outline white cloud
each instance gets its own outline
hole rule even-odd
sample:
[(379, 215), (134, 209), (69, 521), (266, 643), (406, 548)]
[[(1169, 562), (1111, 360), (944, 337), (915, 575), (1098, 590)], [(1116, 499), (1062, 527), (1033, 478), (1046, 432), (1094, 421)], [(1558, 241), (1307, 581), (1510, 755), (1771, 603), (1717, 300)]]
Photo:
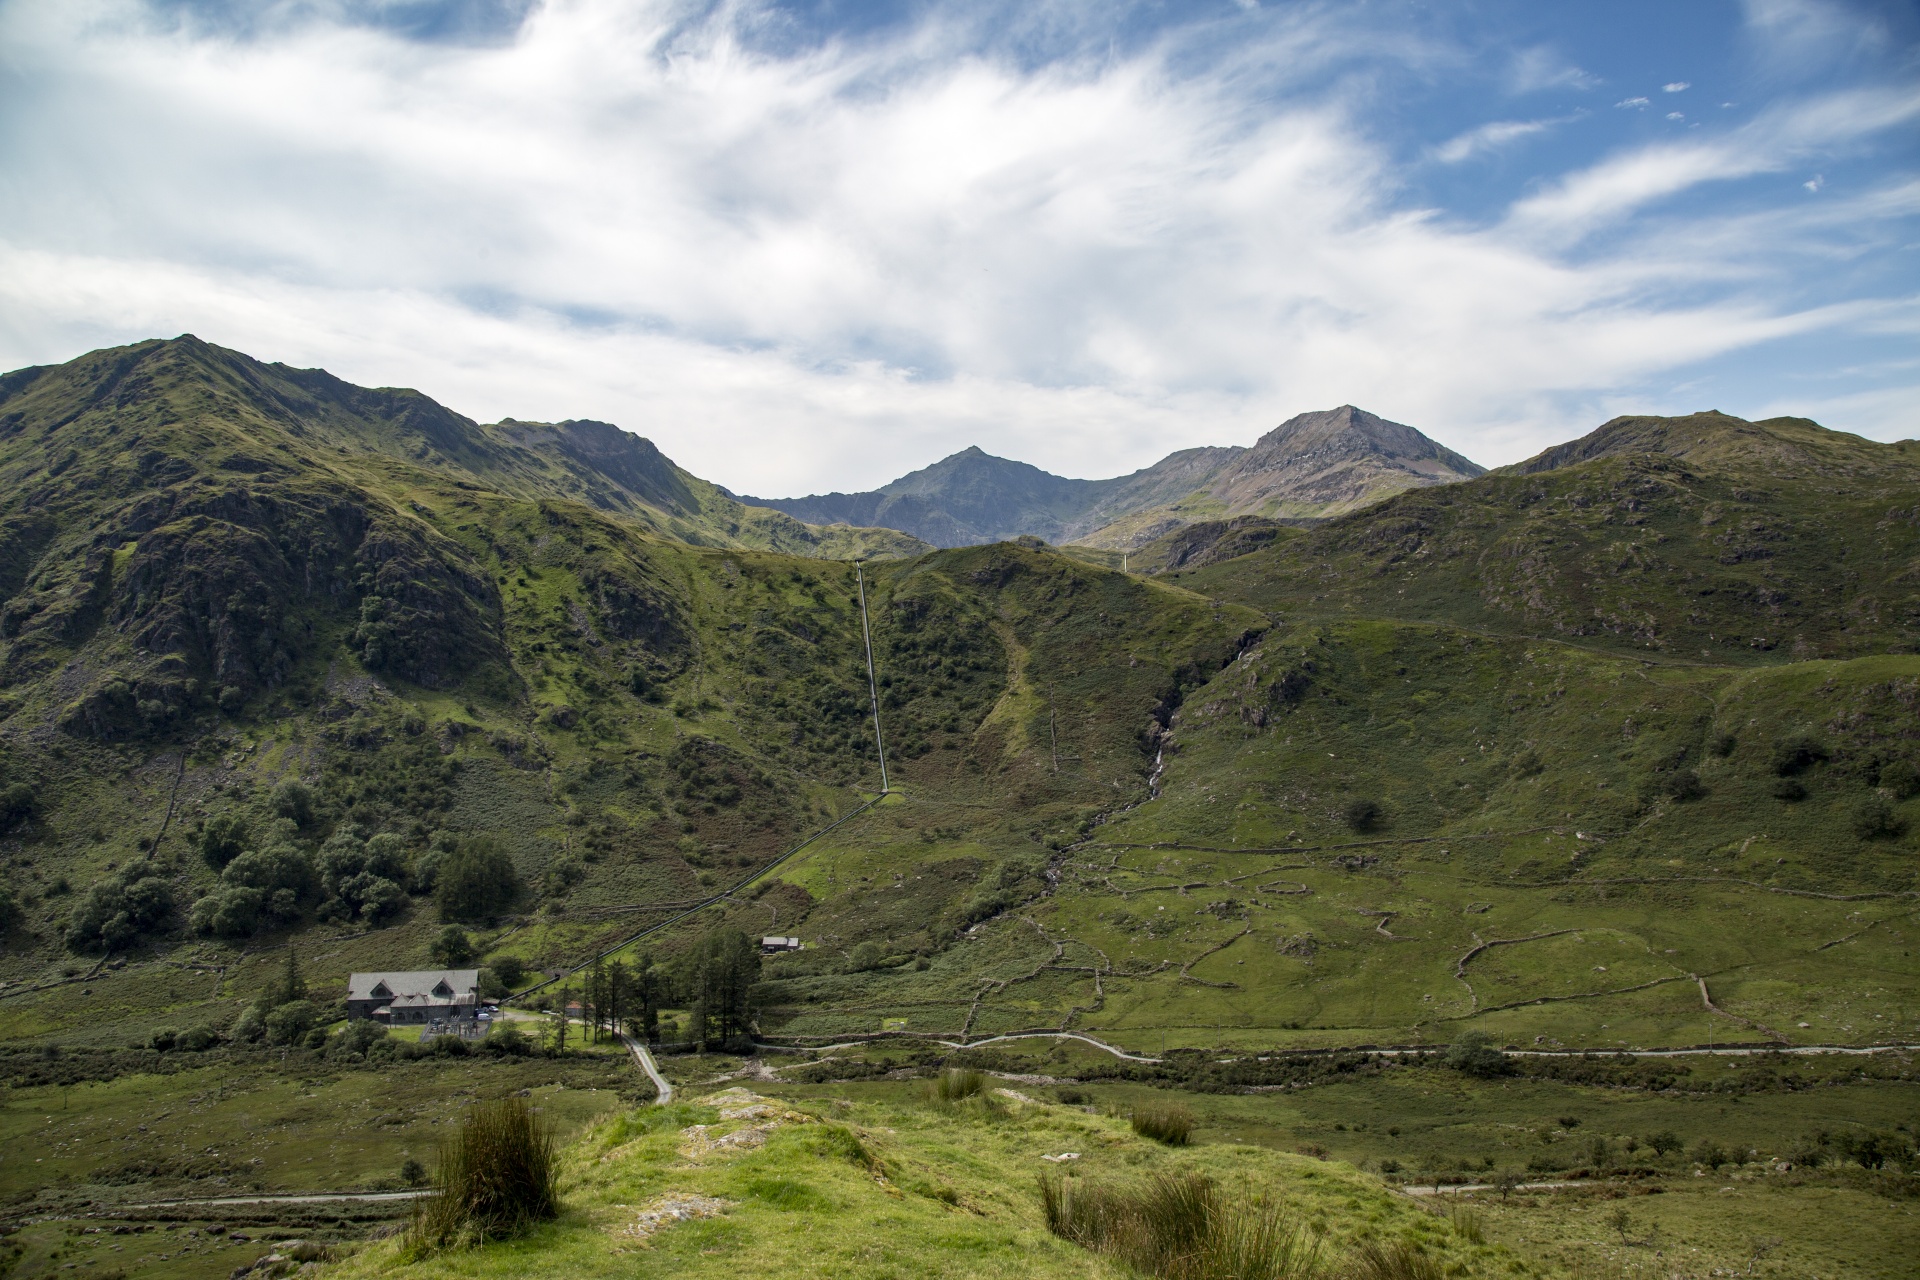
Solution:
[(1920, 91), (1875, 88), (1840, 92), (1774, 107), (1734, 131), (1712, 140), (1662, 144), (1625, 152), (1571, 175), (1515, 205), (1511, 218), (1514, 227), (1573, 241), (1649, 203), (1706, 183), (1781, 171), (1821, 147), (1847, 143), (1920, 117)]
[(1516, 141), (1545, 133), (1553, 127), (1575, 117), (1566, 117), (1554, 120), (1500, 121), (1488, 123), (1462, 133), (1435, 148), (1434, 157), (1444, 163), (1457, 163), (1477, 155), (1496, 150)]
[(1615, 104), (1617, 108), (1644, 108), (1650, 105), (1650, 100), (1642, 95), (1625, 99)]
[[(238, 40), (154, 20), (132, 0), (74, 0), (58, 6), (0, 1), (0, 72), (13, 76), (0, 199), (0, 364), (66, 359), (83, 347), (184, 331), (270, 359), (325, 366), (356, 382), (412, 385), (477, 418), (598, 416), (644, 432), (689, 468), (741, 491), (772, 495), (875, 484), (970, 443), (1073, 475), (1117, 474), (1190, 444), (1243, 442), (1297, 410), (1353, 402), (1418, 425), (1484, 462), (1508, 461), (1588, 426), (1580, 414), (1620, 388), (1743, 346), (1848, 320), (1842, 312), (1788, 310), (1736, 292), (1671, 303), (1673, 279), (1725, 280), (1747, 268), (1708, 234), (1684, 262), (1642, 242), (1575, 262), (1562, 248), (1665, 195), (1717, 177), (1771, 170), (1870, 117), (1905, 118), (1880, 100), (1813, 101), (1734, 137), (1628, 151), (1547, 185), (1491, 226), (1464, 226), (1405, 202), (1390, 148), (1367, 132), (1358, 90), (1285, 77), (1359, 43), (1333, 10), (1289, 11), (1208, 76), (1190, 76), (1164, 47), (1033, 65), (987, 53), (936, 18), (893, 37), (771, 54), (741, 38), (750, 8), (698, 19), (674, 0), (547, 0), (512, 41), (478, 47), (408, 43), (378, 31), (305, 22)], [(1445, 160), (1529, 136), (1554, 122), (1503, 120), (1442, 144)]]
[(1818, 192), (1824, 185), (1825, 180), (1823, 175), (1817, 175), (1801, 185), (1809, 192)]
[(1690, 82), (1680, 81), (1668, 83), (1662, 86), (1664, 93), (1673, 94), (1685, 91), (1691, 87)]

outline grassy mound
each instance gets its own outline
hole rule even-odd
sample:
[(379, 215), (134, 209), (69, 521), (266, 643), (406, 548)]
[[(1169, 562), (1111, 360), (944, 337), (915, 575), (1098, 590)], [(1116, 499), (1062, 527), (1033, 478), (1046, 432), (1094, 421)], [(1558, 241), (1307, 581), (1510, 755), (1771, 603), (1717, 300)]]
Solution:
[(1455, 1274), (1548, 1274), (1499, 1246), (1472, 1242), (1446, 1221), (1349, 1166), (1244, 1146), (1215, 1145), (1174, 1150), (1134, 1134), (1127, 1120), (988, 1089), (1004, 1107), (957, 1106), (919, 1095), (894, 1101), (772, 1100), (736, 1090), (668, 1108), (644, 1108), (604, 1123), (560, 1154), (561, 1216), (516, 1238), (445, 1252), (412, 1263), (403, 1240), (371, 1246), (330, 1273), (338, 1276), (701, 1277), (1118, 1277), (1129, 1264), (1162, 1276), (1297, 1276), (1321, 1260), (1334, 1270), (1356, 1262), (1369, 1241), (1382, 1256), (1415, 1255)]

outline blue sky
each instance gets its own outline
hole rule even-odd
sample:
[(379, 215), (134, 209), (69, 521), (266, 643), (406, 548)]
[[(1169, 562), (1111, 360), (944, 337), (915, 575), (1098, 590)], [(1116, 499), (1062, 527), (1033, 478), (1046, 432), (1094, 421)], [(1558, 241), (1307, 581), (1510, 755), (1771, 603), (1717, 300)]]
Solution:
[(756, 494), (867, 487), (971, 444), (1077, 476), (1115, 475), (1188, 445), (1248, 442), (1292, 413), (1350, 402), (1416, 426), (1486, 464), (1511, 462), (1623, 412), (1797, 413), (1881, 439), (1920, 436), (1920, 7), (1907, 0), (1618, 0), (1602, 4), (1375, 2), (682, 3), (670, 0), (0, 0), (0, 367), (66, 359), (92, 347), (182, 332), (365, 383), (413, 385), (477, 419), (599, 417), (644, 433), (697, 473)]

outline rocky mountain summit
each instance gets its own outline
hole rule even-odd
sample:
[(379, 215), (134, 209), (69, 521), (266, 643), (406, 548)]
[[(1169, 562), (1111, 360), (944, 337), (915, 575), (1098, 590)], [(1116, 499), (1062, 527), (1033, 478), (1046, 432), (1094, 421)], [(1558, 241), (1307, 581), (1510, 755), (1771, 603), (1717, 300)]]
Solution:
[(1189, 524), (1251, 516), (1305, 525), (1358, 509), (1401, 491), (1477, 477), (1486, 469), (1413, 429), (1349, 405), (1295, 416), (1246, 447), (1203, 447), (1178, 451), (1147, 468), (1107, 480), (1070, 479), (970, 448), (871, 492), (826, 494), (792, 499), (740, 498), (744, 503), (771, 508), (810, 523), (863, 525), (897, 529), (939, 546), (973, 545), (1029, 534), (1057, 544), (1080, 544), (1117, 550), (1137, 548)]

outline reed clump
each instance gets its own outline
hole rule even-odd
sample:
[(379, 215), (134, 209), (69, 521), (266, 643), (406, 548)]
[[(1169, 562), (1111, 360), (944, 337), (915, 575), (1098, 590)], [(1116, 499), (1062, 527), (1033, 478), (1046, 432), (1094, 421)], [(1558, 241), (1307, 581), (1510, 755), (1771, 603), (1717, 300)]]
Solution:
[(1040, 1185), (1047, 1224), (1053, 1233), (1159, 1280), (1304, 1280), (1319, 1274), (1318, 1245), (1275, 1206), (1261, 1198), (1227, 1200), (1209, 1178), (1196, 1173), (1160, 1173), (1135, 1186), (1105, 1184), (1057, 1175), (1042, 1177)]
[(937, 1102), (953, 1103), (984, 1094), (987, 1079), (981, 1071), (969, 1069), (950, 1068), (942, 1071), (931, 1081), (928, 1092), (931, 1099)]
[(553, 1138), (523, 1099), (511, 1098), (474, 1104), (466, 1114), (456, 1135), (442, 1147), (431, 1194), (417, 1201), (408, 1235), (409, 1252), (415, 1255), (505, 1238), (558, 1215), (557, 1170)]
[(1182, 1104), (1151, 1104), (1135, 1108), (1130, 1115), (1131, 1126), (1136, 1134), (1169, 1146), (1183, 1146), (1189, 1144), (1193, 1130), (1197, 1125), (1197, 1117), (1191, 1109)]
[(1446, 1272), (1441, 1261), (1406, 1242), (1383, 1243), (1368, 1241), (1360, 1244), (1356, 1250), (1351, 1271), (1354, 1280), (1446, 1280)]

